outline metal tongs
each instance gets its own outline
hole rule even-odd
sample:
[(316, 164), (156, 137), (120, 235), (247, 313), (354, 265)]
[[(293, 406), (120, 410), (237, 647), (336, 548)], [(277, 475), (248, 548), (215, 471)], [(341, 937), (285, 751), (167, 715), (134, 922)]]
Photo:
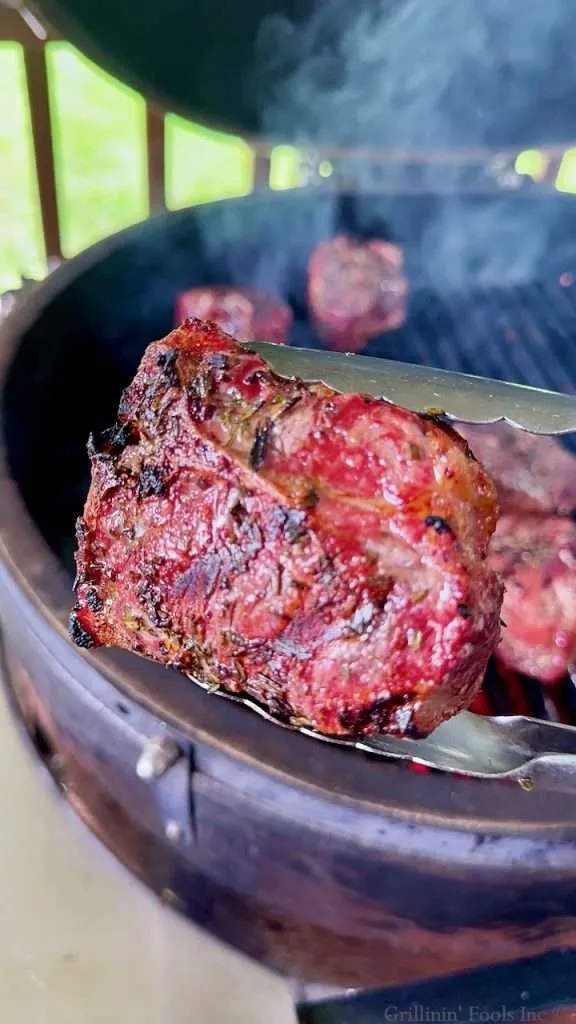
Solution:
[(277, 374), (290, 378), (298, 377), (309, 382), (321, 382), (341, 393), (360, 393), (382, 398), (416, 412), (434, 412), (454, 421), (470, 424), (488, 424), (504, 421), (516, 428), (540, 435), (559, 435), (576, 432), (576, 397), (459, 373), (444, 371), (383, 359), (285, 347), (263, 342), (250, 343), (249, 348), (261, 356)]
[[(518, 429), (541, 435), (559, 435), (576, 432), (576, 397), (534, 388), (380, 359), (282, 347), (274, 344), (249, 342), (249, 348), (261, 355), (277, 374), (290, 378), (298, 377), (310, 382), (322, 382), (339, 392), (362, 393), (386, 399), (413, 411), (441, 415), (450, 420), (471, 424), (488, 424), (503, 421)], [(422, 740), (402, 739), (386, 736), (357, 741), (329, 738), (306, 728), (278, 721), (267, 710), (250, 699), (216, 690), (223, 697), (243, 704), (270, 721), (329, 743), (352, 747), (370, 754), (424, 765), (441, 771), (485, 779), (515, 779), (526, 789), (532, 788), (538, 776), (561, 777), (576, 782), (576, 728), (521, 716), (484, 717), (467, 711), (459, 714)], [(212, 688), (194, 679), (207, 690)]]

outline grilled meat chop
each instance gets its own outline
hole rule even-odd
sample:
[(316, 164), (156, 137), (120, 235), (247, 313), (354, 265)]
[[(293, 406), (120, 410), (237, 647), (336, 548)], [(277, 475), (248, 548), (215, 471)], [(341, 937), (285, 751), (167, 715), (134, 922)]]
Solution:
[(398, 246), (378, 240), (363, 242), (344, 236), (337, 236), (318, 245), (312, 255), (308, 270), (308, 298), (313, 320), (319, 337), (331, 348), (338, 351), (360, 352), (372, 337), (401, 326), (406, 318), (406, 299), (408, 284), (405, 276), (402, 251)]
[(576, 458), (552, 438), (533, 435), (502, 423), (487, 427), (459, 425), (458, 430), (469, 442), (474, 452), (496, 484), (500, 506), (503, 512), (532, 513), (555, 513), (568, 516), (576, 507)]
[(546, 683), (557, 683), (576, 662), (576, 527), (570, 519), (553, 516), (508, 514), (501, 517), (491, 543), (490, 560), (494, 569), (503, 576), (505, 591), (502, 613), (504, 624), (502, 639), (497, 651), (497, 658), (508, 667)]
[(78, 530), (76, 606), (71, 618), (71, 635), (80, 646), (118, 645), (262, 702), (272, 713), (331, 735), (358, 736), (382, 732), (423, 735), (472, 701), (498, 640), (502, 587), (485, 560), (497, 513), (494, 486), (460, 437), (444, 424), (369, 397), (337, 394), (324, 385), (281, 379), (262, 361), (211, 325), (192, 320), (147, 348), (136, 376), (122, 398), (117, 425), (89, 443), (93, 479)]
[(178, 324), (190, 316), (216, 323), (220, 328), (239, 341), (263, 340), (279, 344), (286, 344), (293, 317), (291, 307), (278, 297), (270, 296), (257, 291), (227, 286), (205, 286), (190, 289), (179, 296), (176, 306), (176, 320)]

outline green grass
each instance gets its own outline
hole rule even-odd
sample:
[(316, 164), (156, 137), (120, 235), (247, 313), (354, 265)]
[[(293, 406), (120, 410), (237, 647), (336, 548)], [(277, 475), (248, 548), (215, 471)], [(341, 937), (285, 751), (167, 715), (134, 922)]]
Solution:
[(229, 196), (248, 194), (252, 190), (253, 170), (253, 155), (251, 150), (241, 139), (231, 136), (225, 136), (201, 128), (171, 114), (167, 120), (166, 146), (167, 164), (167, 205), (172, 209)]
[[(67, 44), (56, 43), (49, 46), (48, 63), (53, 122), (59, 211), (64, 254), (70, 257), (93, 242), (147, 216), (145, 133), (145, 108), (142, 98), (101, 71)], [(16, 285), (20, 274), (39, 278), (45, 271), (45, 266), (21, 50), (17, 44), (0, 44), (0, 290)], [(166, 124), (167, 205), (172, 208), (250, 192), (252, 185), (253, 164), (251, 151), (242, 140), (210, 131), (171, 115)]]
[(30, 138), (21, 61), (18, 47), (3, 44), (0, 48), (0, 290), (17, 284), (20, 271), (35, 277), (41, 273), (44, 261), (37, 198), (32, 170)]
[(49, 47), (48, 66), (54, 129), (55, 158), (61, 230), (64, 255), (68, 257), (95, 241), (146, 216), (146, 180), (144, 146), (145, 107), (142, 98), (97, 71), (69, 47), (59, 44)]

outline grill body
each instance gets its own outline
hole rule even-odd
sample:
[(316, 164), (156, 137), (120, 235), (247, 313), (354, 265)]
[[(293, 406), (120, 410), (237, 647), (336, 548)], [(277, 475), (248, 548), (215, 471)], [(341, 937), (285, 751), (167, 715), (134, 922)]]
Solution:
[[(81, 654), (64, 635), (71, 596), (73, 525), (87, 489), (86, 435), (113, 421), (121, 389), (133, 374), (145, 344), (170, 330), (177, 293), (196, 284), (232, 282), (281, 294), (296, 312), (292, 344), (315, 345), (305, 310), (305, 269), (313, 245), (341, 229), (391, 238), (403, 246), (413, 289), (408, 326), (372, 342), (371, 353), (571, 390), (576, 386), (576, 363), (568, 358), (574, 326), (569, 279), (574, 207), (561, 201), (546, 213), (553, 244), (540, 253), (534, 282), (494, 282), (478, 292), (429, 273), (421, 257), (432, 226), (448, 215), (433, 198), (370, 200), (318, 192), (235, 200), (159, 218), (103, 243), (63, 268), (23, 302), (2, 328), (0, 355), (3, 431), (0, 522), (0, 605), (7, 665), (15, 704), (29, 734), (73, 805), (111, 848), (163, 898), (231, 943), (294, 978), (344, 987), (409, 982), (576, 944), (576, 809), (565, 793), (551, 786), (527, 792), (515, 785), (426, 775), (280, 730), (243, 709), (205, 694), (182, 677), (120, 652)], [(172, 752), (163, 771), (146, 779), (138, 766), (148, 743), (161, 737)], [(512, 215), (528, 229), (535, 210), (527, 204)], [(518, 342), (505, 340), (509, 329), (518, 332)]]

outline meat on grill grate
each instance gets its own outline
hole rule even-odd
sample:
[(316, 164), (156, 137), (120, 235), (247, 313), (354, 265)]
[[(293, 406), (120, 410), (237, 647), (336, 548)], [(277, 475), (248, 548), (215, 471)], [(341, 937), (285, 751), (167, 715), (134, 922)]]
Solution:
[(178, 325), (188, 317), (214, 322), (223, 330), (239, 341), (267, 341), (279, 344), (287, 343), (293, 316), (290, 306), (278, 297), (267, 295), (258, 291), (227, 286), (207, 286), (189, 289), (179, 296), (176, 306), (176, 320)]
[(505, 591), (502, 615), (505, 626), (496, 656), (508, 667), (546, 683), (556, 683), (564, 677), (576, 660), (576, 527), (571, 519), (552, 516), (534, 516), (509, 514), (501, 516), (490, 546), (490, 562), (504, 580)]
[(459, 425), (458, 430), (468, 441), (472, 449), (496, 484), (500, 505), (502, 512), (553, 513), (569, 516), (576, 507), (576, 457), (564, 449), (554, 438), (535, 436), (502, 423), (485, 427)]
[(338, 236), (319, 245), (312, 255), (308, 270), (308, 296), (311, 313), (319, 337), (333, 350), (359, 352), (374, 335), (400, 327), (406, 319), (406, 300), (408, 285), (405, 275), (402, 251), (398, 246), (378, 240), (362, 242), (343, 236)]
[(257, 698), (274, 713), (333, 735), (365, 735), (380, 732), (424, 734), (473, 700), (498, 640), (502, 588), (496, 574), (486, 565), (486, 553), (496, 518), (495, 488), (458, 434), (443, 424), (372, 398), (337, 394), (323, 385), (284, 380), (212, 325), (191, 321), (147, 349), (138, 372), (122, 399), (118, 426), (91, 441), (92, 485), (79, 527), (77, 605), (71, 621), (72, 636), (79, 645), (119, 645), (202, 677), (215, 685)]

